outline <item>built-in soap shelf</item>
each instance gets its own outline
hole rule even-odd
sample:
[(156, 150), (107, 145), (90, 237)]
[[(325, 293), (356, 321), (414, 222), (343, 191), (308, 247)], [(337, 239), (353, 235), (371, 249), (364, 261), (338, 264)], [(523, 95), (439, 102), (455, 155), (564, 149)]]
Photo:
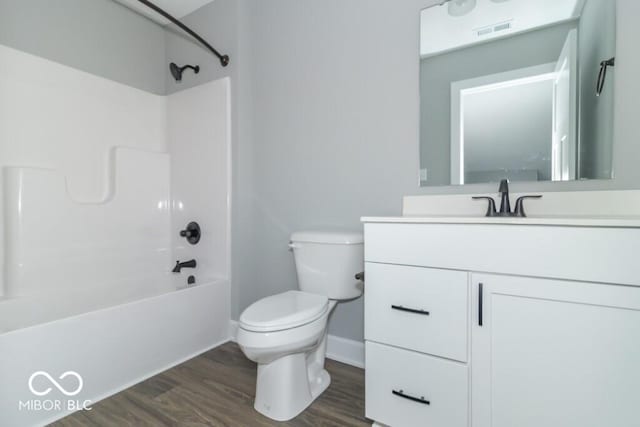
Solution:
[(108, 285), (152, 271), (164, 271), (170, 263), (170, 158), (168, 154), (127, 148), (113, 148), (109, 155), (105, 189), (102, 195), (94, 200), (78, 200), (70, 193), (66, 176), (56, 170), (25, 167), (3, 167), (3, 192), (2, 205), (4, 232), (4, 293), (4, 297), (31, 295), (78, 287)]

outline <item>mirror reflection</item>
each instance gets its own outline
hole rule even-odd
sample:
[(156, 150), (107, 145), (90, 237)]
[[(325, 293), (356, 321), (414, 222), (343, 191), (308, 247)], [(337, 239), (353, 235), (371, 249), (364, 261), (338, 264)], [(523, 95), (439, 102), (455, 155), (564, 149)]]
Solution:
[(612, 156), (616, 35), (616, 0), (451, 0), (421, 11), (421, 94), (420, 182), (422, 186), (466, 184), (501, 181), (563, 181), (591, 179), (610, 179), (612, 175)]

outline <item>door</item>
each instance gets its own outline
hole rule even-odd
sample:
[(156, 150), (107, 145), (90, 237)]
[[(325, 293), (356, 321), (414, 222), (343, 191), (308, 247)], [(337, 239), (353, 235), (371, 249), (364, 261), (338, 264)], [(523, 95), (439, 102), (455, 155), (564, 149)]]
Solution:
[(474, 427), (603, 427), (629, 427), (639, 425), (640, 415), (640, 288), (504, 276), (473, 274), (472, 279), (472, 345), (471, 349), (472, 383), (472, 418)]
[(553, 85), (553, 116), (552, 147), (552, 180), (557, 181), (575, 180), (577, 176), (577, 71), (577, 29), (569, 32), (555, 69), (555, 77)]

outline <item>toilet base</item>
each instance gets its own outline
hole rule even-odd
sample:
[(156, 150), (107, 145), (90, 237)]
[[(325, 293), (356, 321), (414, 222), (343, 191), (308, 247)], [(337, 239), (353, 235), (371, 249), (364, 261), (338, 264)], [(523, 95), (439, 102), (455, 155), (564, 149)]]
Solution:
[(327, 389), (331, 382), (329, 373), (315, 361), (308, 365), (307, 359), (308, 355), (301, 353), (285, 356), (271, 363), (258, 366), (256, 393), (254, 408), (262, 414), (277, 421), (286, 421), (292, 419), (303, 411), (321, 394)]

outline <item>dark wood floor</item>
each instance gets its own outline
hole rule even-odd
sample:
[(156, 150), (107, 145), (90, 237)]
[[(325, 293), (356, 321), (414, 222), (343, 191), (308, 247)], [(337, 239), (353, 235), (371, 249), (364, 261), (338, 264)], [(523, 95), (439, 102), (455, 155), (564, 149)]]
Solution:
[(332, 378), (331, 385), (311, 406), (295, 419), (285, 423), (274, 422), (253, 410), (253, 400), (255, 391), (256, 365), (245, 358), (235, 343), (228, 343), (149, 379), (94, 405), (91, 411), (75, 413), (52, 425), (60, 427), (95, 426), (243, 426), (251, 427), (256, 426), (368, 426), (372, 425), (364, 417), (364, 371), (341, 363), (327, 360), (326, 367)]

